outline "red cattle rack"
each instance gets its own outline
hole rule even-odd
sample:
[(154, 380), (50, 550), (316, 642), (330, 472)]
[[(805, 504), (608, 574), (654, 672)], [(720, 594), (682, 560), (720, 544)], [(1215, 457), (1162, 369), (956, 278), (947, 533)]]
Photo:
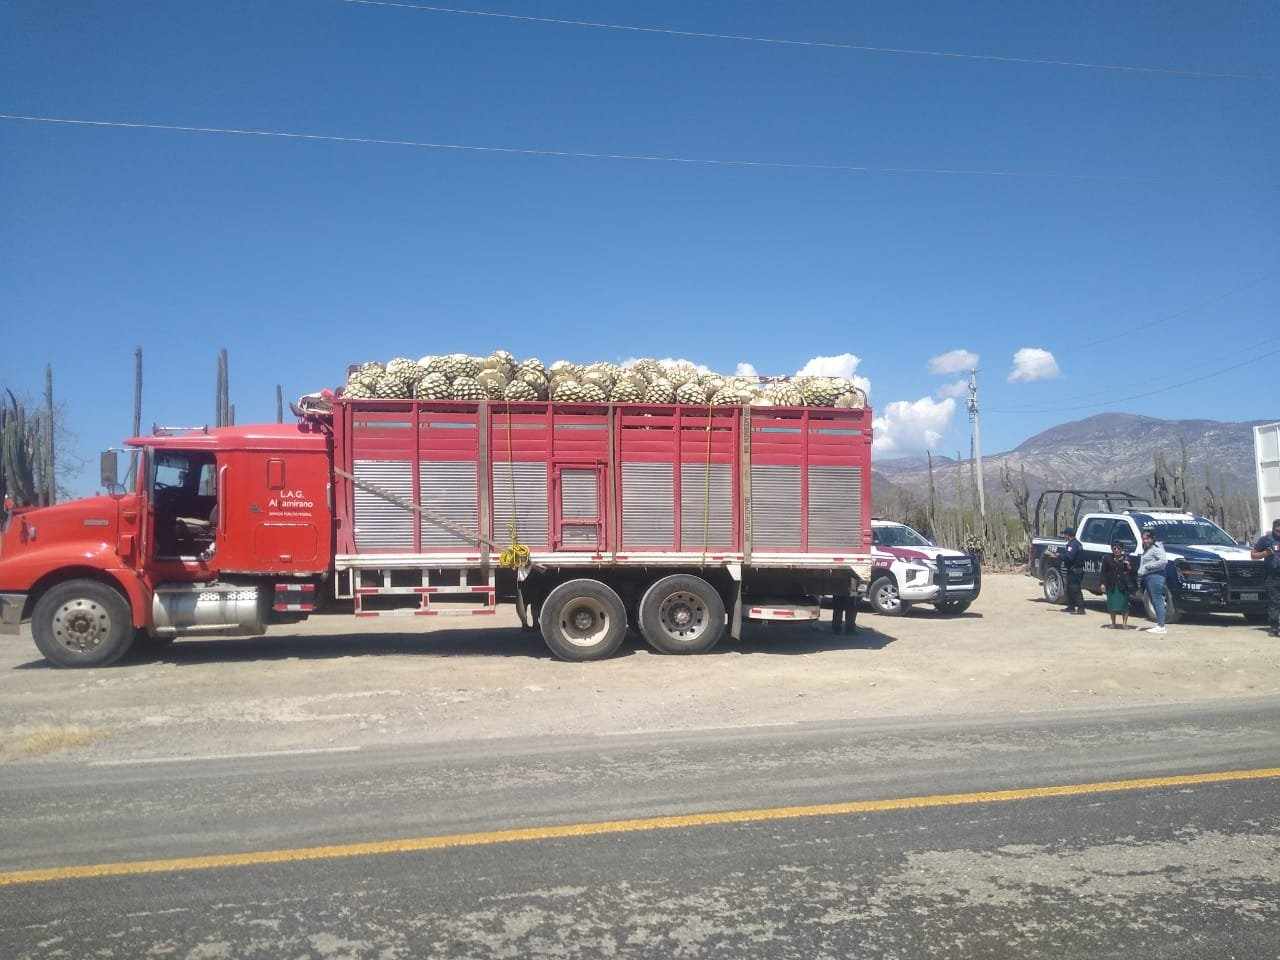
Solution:
[[(381, 400), (339, 400), (333, 405), (335, 464), (361, 483), (335, 475), (338, 556), (399, 557), (465, 564), (487, 561), (492, 544), (510, 543), (512, 531), (538, 562), (677, 562), (781, 564), (797, 560), (843, 561), (867, 552), (870, 535), (871, 412), (865, 409)], [(373, 491), (381, 491), (421, 508), (417, 512)]]

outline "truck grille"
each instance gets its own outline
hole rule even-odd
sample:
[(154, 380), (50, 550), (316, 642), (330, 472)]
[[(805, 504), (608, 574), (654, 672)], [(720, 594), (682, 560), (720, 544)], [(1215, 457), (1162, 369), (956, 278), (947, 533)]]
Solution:
[(1226, 564), (1228, 578), (1231, 582), (1257, 584), (1263, 583), (1265, 576), (1265, 570), (1262, 561), (1230, 561)]

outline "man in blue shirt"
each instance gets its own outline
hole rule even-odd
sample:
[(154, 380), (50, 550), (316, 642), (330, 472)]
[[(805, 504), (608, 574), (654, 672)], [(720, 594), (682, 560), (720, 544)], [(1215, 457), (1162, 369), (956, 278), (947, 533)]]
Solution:
[(1075, 528), (1070, 526), (1061, 531), (1068, 541), (1061, 553), (1061, 564), (1066, 586), (1066, 613), (1085, 614), (1085, 609), (1082, 588), (1084, 561), (1082, 543), (1077, 539)]
[(1280, 638), (1280, 519), (1276, 519), (1272, 525), (1271, 532), (1258, 539), (1251, 552), (1251, 557), (1256, 560), (1264, 560), (1267, 577), (1268, 595), (1268, 617), (1271, 635)]

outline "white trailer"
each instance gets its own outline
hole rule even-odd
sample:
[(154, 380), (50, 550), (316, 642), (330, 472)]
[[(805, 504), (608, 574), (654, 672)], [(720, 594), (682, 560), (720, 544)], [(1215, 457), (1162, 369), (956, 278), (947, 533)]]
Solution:
[(1280, 519), (1280, 421), (1254, 427), (1254, 440), (1260, 529), (1265, 532), (1270, 530), (1275, 520)]

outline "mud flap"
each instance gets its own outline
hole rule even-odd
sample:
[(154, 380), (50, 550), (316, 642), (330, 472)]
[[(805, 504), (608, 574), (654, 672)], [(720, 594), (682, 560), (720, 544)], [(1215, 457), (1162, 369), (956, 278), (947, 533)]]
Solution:
[(734, 586), (734, 598), (729, 631), (730, 637), (735, 640), (741, 640), (743, 613), (742, 594), (742, 581), (736, 580)]
[(517, 582), (515, 591), (516, 605), (516, 610), (522, 627), (526, 630), (533, 629), (529, 619), (527, 606), (523, 594), (520, 583)]

